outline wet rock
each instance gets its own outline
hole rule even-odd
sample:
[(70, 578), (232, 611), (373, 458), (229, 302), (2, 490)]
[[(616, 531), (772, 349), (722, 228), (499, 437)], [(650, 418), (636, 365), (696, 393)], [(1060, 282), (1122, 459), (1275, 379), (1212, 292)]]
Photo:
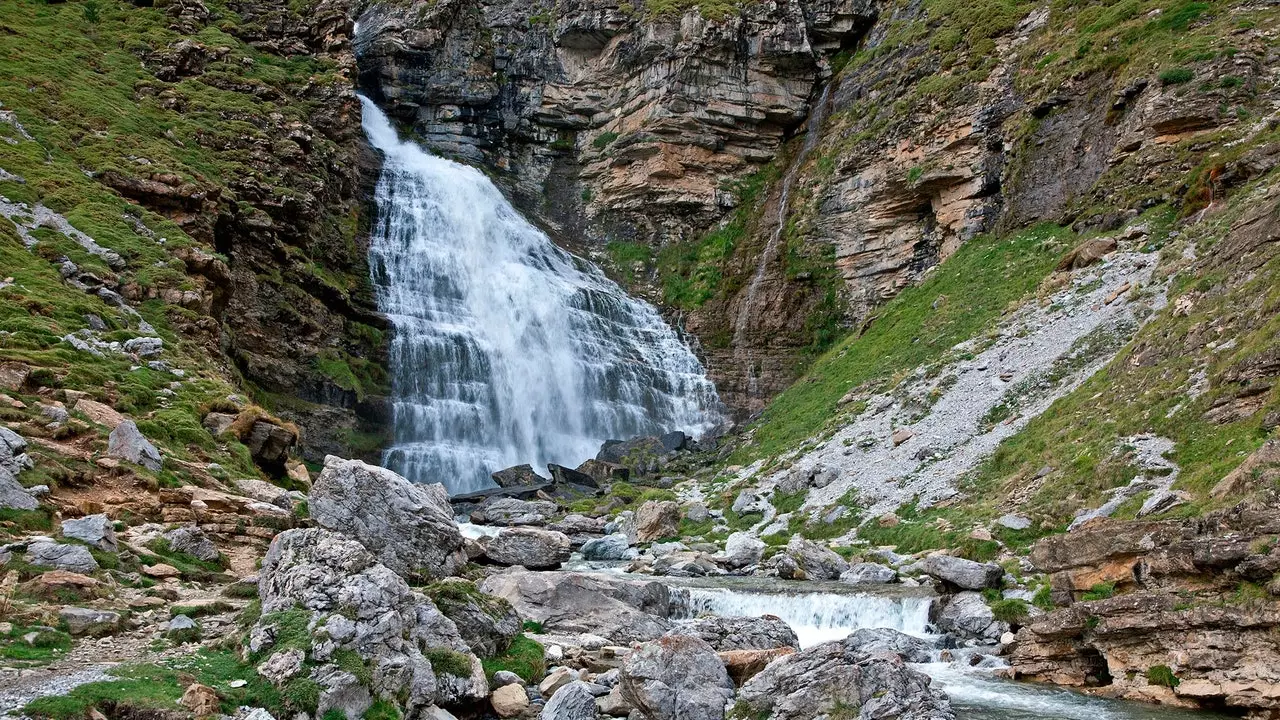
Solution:
[(993, 612), (978, 592), (962, 592), (952, 597), (941, 610), (937, 622), (939, 629), (966, 638), (992, 642), (997, 642), (1002, 635), (1010, 629), (1008, 624), (995, 619)]
[(125, 420), (109, 434), (107, 454), (112, 457), (118, 458), (134, 463), (154, 472), (158, 472), (162, 465), (161, 455), (157, 448), (144, 437), (133, 420)]
[(490, 576), (480, 583), (480, 591), (508, 600), (524, 620), (539, 622), (547, 633), (571, 635), (588, 633), (600, 636), (615, 644), (641, 642), (661, 636), (671, 627), (671, 591), (662, 583), (575, 573), (546, 573), (512, 571)]
[(626, 467), (638, 474), (652, 474), (658, 471), (669, 452), (660, 437), (644, 436), (624, 441), (609, 440), (604, 443), (595, 459)]
[(61, 525), (61, 532), (64, 537), (80, 540), (93, 547), (110, 552), (116, 552), (119, 548), (112, 521), (104, 514), (95, 514), (76, 519), (64, 520)]
[(894, 569), (875, 563), (856, 563), (838, 577), (841, 582), (852, 584), (884, 584), (893, 582), (897, 577), (897, 573)]
[(308, 497), (310, 517), (322, 527), (354, 537), (376, 554), (382, 563), (398, 573), (438, 578), (454, 575), (466, 562), (463, 540), (453, 516), (447, 493), (440, 484), (415, 485), (389, 470), (360, 462), (329, 456)]
[(652, 568), (654, 574), (677, 577), (698, 577), (724, 574), (725, 571), (721, 569), (714, 556), (698, 551), (669, 552), (654, 561)]
[(626, 534), (616, 533), (605, 537), (590, 540), (582, 545), (581, 554), (585, 560), (600, 561), (614, 561), (634, 559), (638, 554), (635, 549), (631, 548)]
[(978, 590), (997, 587), (1004, 575), (1004, 569), (994, 563), (979, 563), (962, 558), (945, 555), (935, 555), (926, 558), (919, 563), (921, 571), (936, 579), (966, 590)]
[(623, 697), (646, 717), (655, 720), (722, 720), (727, 700), (733, 697), (734, 686), (723, 664), (712, 647), (704, 641), (695, 637), (672, 635), (644, 644), (632, 652), (622, 666), (619, 683)]
[(206, 562), (218, 562), (221, 558), (221, 554), (213, 543), (202, 530), (193, 525), (176, 528), (167, 532), (162, 536), (169, 544), (171, 550), (189, 555)]
[(797, 635), (787, 623), (774, 616), (757, 617), (707, 617), (681, 622), (667, 634), (696, 637), (707, 643), (716, 651), (753, 650), (764, 650), (785, 647), (798, 648), (800, 644)]
[(32, 543), (28, 546), (25, 559), (29, 564), (39, 567), (53, 568), (86, 575), (97, 571), (100, 567), (86, 547), (79, 545), (63, 544), (48, 541)]
[(922, 663), (933, 662), (936, 658), (936, 648), (925, 640), (892, 629), (876, 628), (864, 628), (855, 631), (841, 642), (847, 651), (856, 655), (866, 657), (890, 653), (899, 655), (908, 663)]
[(738, 706), (747, 713), (776, 720), (808, 720), (829, 714), (831, 707), (840, 706), (853, 717), (870, 718), (909, 718), (913, 720), (950, 720), (954, 716), (944, 695), (931, 689), (928, 677), (906, 665), (899, 655), (881, 653), (882, 647), (874, 648), (861, 641), (842, 641), (827, 643), (777, 659), (745, 683), (738, 691)]
[(569, 559), (572, 552), (570, 539), (562, 533), (528, 527), (505, 528), (495, 536), (485, 536), (478, 540), (490, 561), (500, 565), (521, 566), (531, 569), (552, 569), (558, 567)]
[(66, 625), (68, 632), (74, 636), (111, 634), (119, 630), (123, 617), (117, 612), (97, 609), (66, 606), (59, 611), (59, 620)]
[(540, 485), (546, 484), (550, 481), (537, 474), (530, 465), (526, 464), (508, 468), (492, 473), (491, 477), (499, 487), (505, 488)]
[(637, 541), (642, 542), (652, 542), (665, 538), (674, 537), (679, 534), (680, 513), (678, 505), (673, 501), (658, 501), (650, 500), (641, 505), (636, 514)]
[(764, 554), (765, 544), (750, 533), (740, 531), (732, 534), (727, 538), (723, 554), (718, 558), (726, 565), (731, 568), (742, 568), (759, 563)]

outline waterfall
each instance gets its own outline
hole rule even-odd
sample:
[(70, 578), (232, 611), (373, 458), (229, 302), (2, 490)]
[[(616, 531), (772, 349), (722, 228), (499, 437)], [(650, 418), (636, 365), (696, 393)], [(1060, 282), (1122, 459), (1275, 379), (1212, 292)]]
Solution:
[(918, 636), (929, 635), (928, 619), (932, 601), (931, 597), (895, 597), (865, 594), (808, 593), (794, 594), (746, 592), (721, 588), (689, 588), (685, 612), (690, 618), (708, 614), (719, 616), (750, 616), (773, 615), (783, 620), (796, 632), (802, 647), (808, 647), (825, 642), (843, 639), (855, 630), (863, 628), (887, 628)]
[(454, 495), (491, 486), (490, 472), (525, 462), (540, 468), (550, 461), (572, 467), (595, 454), (604, 440), (679, 430), (699, 436), (719, 424), (718, 398), (698, 359), (652, 306), (630, 297), (593, 265), (556, 247), (547, 236), (522, 217), (481, 171), (428, 154), (413, 143), (400, 141), (390, 122), (371, 100), (362, 97), (364, 129), (372, 145), (384, 153), (384, 165), (376, 190), (377, 217), (371, 233), (370, 266), (378, 304), (394, 326), (389, 359), (393, 382), (393, 441), (383, 463), (415, 482), (442, 482)]

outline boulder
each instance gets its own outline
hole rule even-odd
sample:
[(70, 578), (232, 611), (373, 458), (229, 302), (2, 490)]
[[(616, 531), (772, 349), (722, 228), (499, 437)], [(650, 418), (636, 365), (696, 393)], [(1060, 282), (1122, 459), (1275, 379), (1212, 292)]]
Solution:
[(166, 626), (165, 637), (175, 643), (197, 642), (201, 637), (201, 627), (196, 621), (187, 615), (180, 614), (173, 617)]
[(936, 661), (937, 649), (930, 643), (924, 640), (895, 630), (883, 628), (863, 628), (855, 631), (841, 642), (847, 651), (861, 656), (868, 657), (889, 653), (901, 656), (907, 663), (926, 663)]
[[(48, 570), (20, 586), (25, 593), (48, 600), (61, 600), (65, 603), (68, 598), (91, 599), (103, 593), (103, 584), (95, 579), (78, 573), (61, 570)], [(0, 567), (5, 563), (0, 562)]]
[(700, 523), (706, 520), (710, 517), (710, 512), (707, 506), (700, 502), (696, 502), (689, 505), (685, 508), (685, 518), (691, 522), (696, 523)]
[(660, 557), (653, 563), (652, 570), (655, 574), (676, 577), (696, 577), (720, 575), (725, 574), (711, 554), (695, 551), (679, 551), (666, 553)]
[(590, 540), (583, 544), (581, 551), (583, 559), (591, 561), (613, 561), (634, 559), (638, 554), (636, 550), (630, 547), (627, 535), (620, 533), (616, 533), (605, 537)]
[(662, 583), (576, 573), (547, 573), (511, 571), (487, 577), (479, 586), (481, 591), (508, 600), (523, 620), (539, 622), (547, 633), (571, 635), (589, 633), (603, 637), (613, 644), (627, 644), (649, 640), (663, 635), (671, 626), (669, 619), (672, 612), (671, 591)]
[(680, 635), (699, 638), (710, 645), (715, 651), (764, 650), (785, 647), (799, 648), (800, 644), (797, 635), (787, 623), (774, 616), (750, 617), (717, 617), (711, 616), (681, 622), (667, 634)]
[(572, 553), (570, 540), (567, 536), (559, 532), (528, 527), (505, 528), (495, 536), (484, 536), (478, 540), (489, 560), (497, 565), (520, 566), (531, 569), (552, 569), (558, 567), (569, 559)]
[(152, 357), (160, 355), (163, 351), (163, 339), (156, 337), (137, 337), (125, 341), (123, 347), (126, 352), (135, 354), (141, 357)]
[(494, 711), (500, 718), (508, 718), (520, 716), (529, 704), (528, 696), (522, 684), (509, 684), (497, 688), (490, 699)]
[(508, 468), (492, 473), (491, 477), (498, 486), (504, 488), (530, 486), (547, 484), (549, 480), (537, 474), (530, 465), (526, 464)]
[(659, 437), (651, 436), (641, 436), (624, 441), (618, 440), (607, 440), (596, 455), (597, 460), (627, 467), (640, 474), (648, 474), (658, 470), (662, 461), (670, 452)]
[(221, 554), (213, 543), (199, 527), (193, 525), (176, 528), (167, 532), (162, 536), (169, 544), (171, 550), (189, 555), (206, 562), (217, 562), (221, 560)]
[(34, 566), (52, 568), (80, 574), (90, 574), (99, 570), (99, 565), (87, 548), (81, 545), (62, 544), (49, 541), (28, 544), (25, 561)]
[(555, 693), (542, 709), (539, 720), (596, 720), (596, 704), (595, 697), (587, 687), (587, 683), (580, 681), (576, 681), (568, 684)]
[(658, 501), (650, 500), (641, 505), (636, 514), (637, 541), (642, 542), (653, 542), (659, 539), (678, 536), (679, 532), (680, 513), (677, 503), (673, 501)]
[(734, 685), (719, 657), (709, 644), (697, 637), (670, 635), (643, 644), (632, 652), (621, 668), (619, 684), (624, 699), (650, 720), (723, 720), (726, 702), (734, 695)]
[(597, 708), (601, 714), (612, 717), (627, 717), (634, 709), (623, 695), (620, 686), (615, 685), (608, 694), (602, 697), (598, 697), (596, 701)]
[(936, 579), (966, 590), (979, 590), (998, 587), (1004, 575), (1004, 569), (994, 563), (980, 563), (957, 557), (945, 555), (934, 555), (924, 559), (918, 564), (921, 571)]
[[(286, 530), (275, 537), (263, 561), (258, 584), (263, 614), (249, 633), (249, 650), (261, 659), (272, 650), (278, 630), (272, 614), (297, 608), (310, 613), (308, 644), (300, 649), (312, 661), (323, 662), (338, 650), (353, 650), (373, 668), (378, 692), (403, 698), (406, 717), (436, 705), (474, 702), (486, 698), (490, 690), (482, 668), (453, 623), (425, 595), (410, 588), (404, 579), (382, 563), (359, 542), (321, 528)], [(358, 707), (370, 697), (370, 691), (348, 672), (319, 672), (327, 666), (320, 666), (314, 679), (322, 685), (322, 705), (349, 709)], [(449, 664), (432, 662), (427, 656), (450, 659)]]
[(74, 519), (64, 520), (61, 525), (61, 530), (63, 537), (79, 540), (95, 548), (110, 552), (116, 552), (119, 548), (112, 521), (104, 514), (96, 514)]
[(109, 435), (107, 454), (111, 457), (122, 459), (134, 463), (154, 472), (161, 470), (162, 462), (159, 450), (144, 437), (133, 420), (126, 420), (117, 426)]
[(274, 476), (282, 476), (287, 473), (286, 462), (290, 452), (296, 445), (299, 439), (297, 432), (293, 428), (263, 419), (257, 419), (240, 440), (248, 449), (255, 464)]
[(856, 634), (845, 641), (830, 642), (779, 658), (750, 679), (740, 688), (737, 697), (738, 714), (780, 720), (807, 720), (829, 716), (833, 707), (840, 707), (843, 716), (865, 718), (908, 718), (912, 720), (951, 720), (954, 716), (945, 695), (932, 689), (927, 676), (909, 667), (901, 656), (884, 651), (886, 645), (867, 642)]
[(590, 489), (594, 490), (599, 488), (599, 484), (592, 476), (567, 467), (555, 464), (547, 464), (554, 485)]
[(868, 563), (864, 562), (853, 565), (838, 577), (841, 582), (858, 585), (863, 584), (884, 584), (893, 582), (897, 577), (897, 572), (892, 568), (876, 563)]
[(962, 638), (991, 642), (998, 642), (1001, 636), (1011, 629), (1007, 623), (996, 620), (992, 611), (980, 593), (969, 591), (954, 595), (943, 607), (937, 619), (938, 628)]
[(827, 547), (820, 545), (795, 534), (786, 546), (785, 553), (804, 574), (800, 577), (796, 577), (794, 571), (791, 577), (787, 577), (782, 574), (782, 567), (779, 565), (779, 575), (786, 579), (837, 580), (849, 567), (844, 559)]
[(561, 520), (547, 524), (548, 529), (559, 531), (571, 536), (592, 535), (598, 535), (604, 533), (606, 523), (604, 519), (591, 517), (576, 513), (567, 515)]
[(450, 578), (429, 587), (428, 594), (438, 609), (455, 624), (459, 633), (472, 652), (481, 657), (494, 657), (506, 652), (514, 638), (522, 629), (521, 619), (509, 602), (502, 598), (482, 593), (472, 582), (458, 578)]
[(220, 709), (220, 698), (216, 690), (211, 687), (198, 683), (192, 683), (186, 688), (179, 703), (197, 717), (210, 717), (218, 714)]
[(171, 565), (164, 563), (157, 563), (154, 565), (143, 565), (141, 569), (143, 574), (149, 577), (160, 579), (175, 578), (181, 577), (182, 573), (179, 569)]
[(760, 672), (774, 660), (797, 651), (789, 646), (770, 649), (758, 650), (734, 650), (718, 652), (718, 656), (736, 687), (740, 686)]
[(273, 653), (263, 662), (258, 665), (256, 669), (257, 674), (279, 688), (303, 671), (303, 667), (306, 657), (305, 652), (297, 648), (294, 648)]
[(229, 413), (208, 412), (202, 420), (202, 426), (215, 438), (220, 436), (229, 430), (235, 422), (237, 415)]
[(123, 618), (118, 612), (89, 608), (66, 606), (59, 611), (59, 620), (67, 626), (67, 630), (72, 636), (95, 635), (106, 635), (116, 632), (120, 627)]
[(1086, 240), (1066, 254), (1060, 261), (1055, 270), (1059, 272), (1067, 272), (1086, 267), (1095, 263), (1117, 249), (1117, 241), (1115, 237), (1097, 237)]
[(997, 519), (996, 523), (1002, 527), (1016, 531), (1028, 529), (1032, 524), (1031, 520), (1023, 516), (1015, 514), (1006, 514)]
[(531, 501), (508, 497), (494, 497), (486, 499), (471, 515), (472, 523), (506, 526), (529, 525), (545, 525), (558, 511), (557, 503), (541, 500)]
[(588, 459), (579, 466), (576, 471), (591, 477), (601, 486), (615, 482), (627, 482), (630, 478), (630, 470), (624, 466), (596, 459)]
[(6, 427), (0, 425), (0, 509), (35, 510), (39, 505), (38, 501), (18, 482), (17, 477), (24, 470), (34, 466), (32, 461), (26, 454), (27, 440)]
[(311, 489), (308, 499), (309, 515), (319, 526), (353, 537), (376, 554), (378, 560), (396, 573), (438, 578), (454, 575), (467, 562), (462, 536), (454, 519), (446, 490), (439, 484), (415, 485), (392, 471), (358, 461), (327, 456), (323, 470)]
[(727, 538), (724, 553), (716, 558), (731, 568), (742, 568), (759, 563), (763, 555), (765, 543), (749, 533), (740, 531), (733, 533)]

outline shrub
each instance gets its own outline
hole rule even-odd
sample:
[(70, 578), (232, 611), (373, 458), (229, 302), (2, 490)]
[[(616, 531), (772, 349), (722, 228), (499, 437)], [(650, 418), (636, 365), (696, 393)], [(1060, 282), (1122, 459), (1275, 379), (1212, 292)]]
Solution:
[(602, 149), (610, 145), (619, 138), (619, 134), (611, 131), (606, 131), (595, 138), (592, 142), (593, 147), (597, 149)]
[(1162, 84), (1167, 86), (1185, 83), (1191, 81), (1194, 77), (1194, 72), (1188, 68), (1182, 67), (1176, 67), (1164, 71), (1160, 73), (1159, 78)]
[(1013, 625), (1021, 625), (1025, 623), (1029, 615), (1027, 603), (1023, 600), (1015, 598), (1000, 600), (990, 604), (995, 619)]
[(1147, 679), (1150, 684), (1171, 688), (1176, 688), (1180, 683), (1179, 678), (1175, 675), (1170, 667), (1166, 665), (1156, 665), (1148, 669), (1147, 674)]

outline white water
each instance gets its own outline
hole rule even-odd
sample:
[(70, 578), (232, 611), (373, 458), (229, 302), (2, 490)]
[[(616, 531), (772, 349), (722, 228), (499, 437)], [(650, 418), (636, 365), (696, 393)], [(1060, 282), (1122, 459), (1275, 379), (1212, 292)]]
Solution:
[(454, 494), (489, 487), (491, 471), (522, 463), (576, 465), (595, 454), (604, 440), (679, 430), (701, 436), (720, 422), (716, 392), (697, 358), (651, 306), (630, 297), (595, 266), (560, 249), (516, 211), (484, 174), (470, 167), (430, 155), (411, 142), (401, 142), (386, 116), (364, 97), (363, 126), (371, 144), (386, 155), (376, 191), (378, 218), (372, 230), (370, 266), (380, 308), (395, 328), (390, 350), (394, 408), (394, 444), (385, 454), (384, 463), (414, 481), (441, 482)]
[(786, 622), (796, 633), (802, 647), (806, 648), (826, 642), (843, 639), (858, 628), (889, 628), (920, 637), (929, 635), (928, 620), (932, 597), (891, 597), (861, 594), (810, 593), (798, 595), (744, 592), (720, 588), (689, 588), (691, 617), (706, 614), (721, 616), (749, 616), (774, 615)]

